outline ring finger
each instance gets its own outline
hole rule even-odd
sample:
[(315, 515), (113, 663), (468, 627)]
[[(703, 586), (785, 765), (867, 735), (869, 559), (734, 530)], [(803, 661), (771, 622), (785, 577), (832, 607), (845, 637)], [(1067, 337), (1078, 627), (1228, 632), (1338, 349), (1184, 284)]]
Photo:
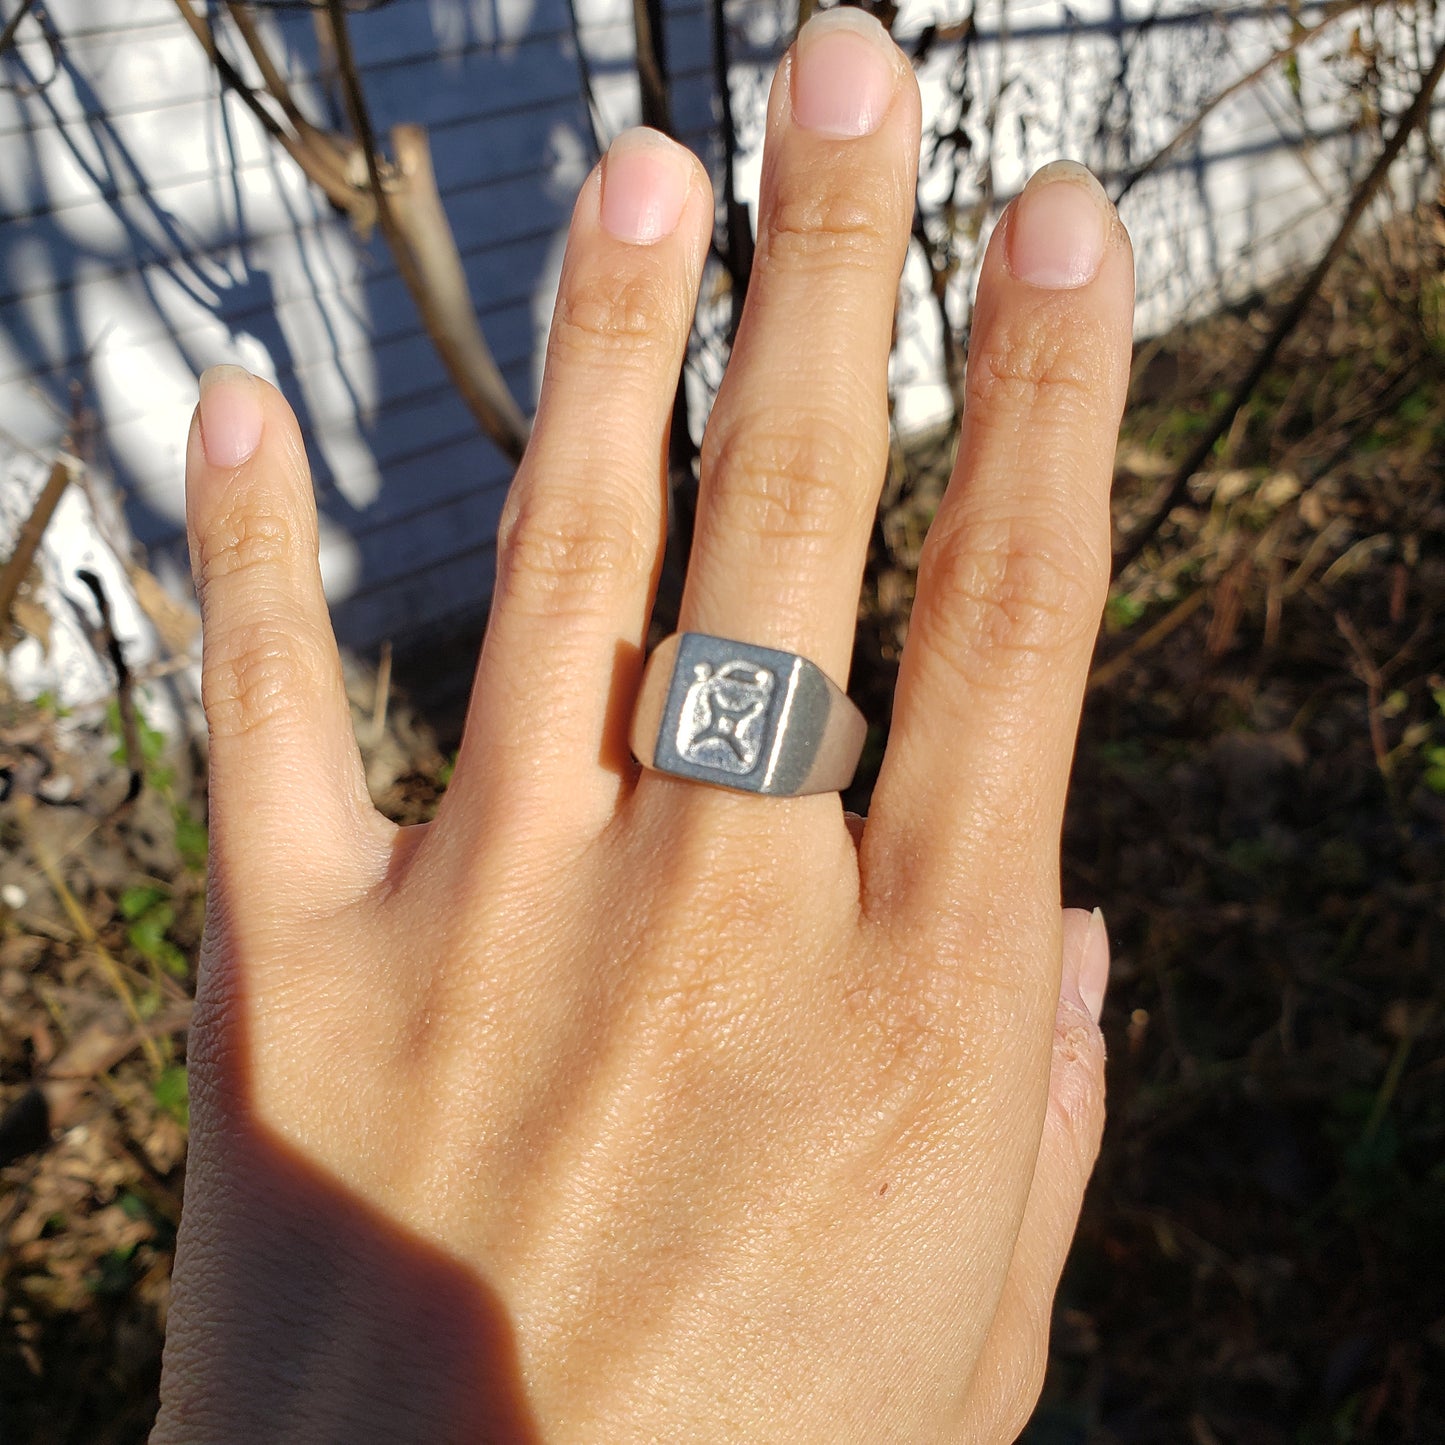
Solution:
[(919, 133), (919, 97), (910, 69), (877, 20), (850, 7), (823, 13), (807, 24), (773, 84), (762, 182), (758, 244), (748, 298), (730, 364), (703, 443), (699, 511), (680, 626), (806, 654), (840, 683), (846, 677), (869, 527), (887, 462), (886, 380), (896, 294), (913, 208)]

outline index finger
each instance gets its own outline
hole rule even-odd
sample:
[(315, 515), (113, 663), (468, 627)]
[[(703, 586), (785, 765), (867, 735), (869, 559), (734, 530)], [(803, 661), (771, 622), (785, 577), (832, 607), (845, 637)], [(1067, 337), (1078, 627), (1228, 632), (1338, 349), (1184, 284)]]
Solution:
[(862, 850), (865, 900), (886, 896), (894, 907), (968, 896), (968, 880), (987, 879), (998, 897), (1056, 914), (1058, 859), (1063, 807), (1086, 676), (1108, 581), (1110, 558), (1109, 492), (1132, 341), (1133, 267), (1129, 240), (1099, 184), (1081, 167), (1065, 162), (1043, 168), (1004, 215), (990, 243), (982, 271), (968, 357), (965, 407), (956, 468), (927, 540), (897, 688), (892, 731)]

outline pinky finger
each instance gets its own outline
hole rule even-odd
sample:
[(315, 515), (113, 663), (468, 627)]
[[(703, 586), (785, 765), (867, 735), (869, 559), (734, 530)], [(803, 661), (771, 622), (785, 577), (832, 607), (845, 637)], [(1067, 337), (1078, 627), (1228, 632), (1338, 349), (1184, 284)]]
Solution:
[(1034, 1178), (996, 1315), (976, 1364), (966, 1401), (960, 1438), (972, 1442), (1014, 1442), (1027, 1424), (1043, 1386), (1053, 1303), (1078, 1220), (1085, 1191), (1100, 1145), (1104, 1120), (1104, 1042), (1096, 1020), (1109, 970), (1109, 949), (1102, 914), (1070, 909), (1064, 912), (1064, 985), (1057, 1015), (1047, 1111)]

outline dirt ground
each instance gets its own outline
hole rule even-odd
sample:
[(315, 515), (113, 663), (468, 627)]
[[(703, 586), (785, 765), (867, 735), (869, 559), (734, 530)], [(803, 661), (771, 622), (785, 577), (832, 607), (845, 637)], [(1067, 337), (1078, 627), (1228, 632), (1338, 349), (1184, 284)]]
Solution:
[[(1064, 847), (1065, 902), (1105, 908), (1116, 962), (1104, 1020), (1110, 1053), (1110, 1126), (1058, 1307), (1048, 1387), (1026, 1440), (1046, 1445), (1439, 1445), (1445, 1430), (1445, 606), (1445, 304), (1439, 219), (1427, 214), (1395, 227), (1344, 266), (1189, 493), (1111, 594), (1084, 718)], [(205, 889), (200, 770), (161, 756), (141, 730), (139, 800), (112, 814), (127, 785), (114, 723), (96, 722), (100, 744), (63, 750), (51, 710), (0, 709), (0, 1309), (0, 1439), (48, 1445), (142, 1441), (153, 1411), (185, 1150), (185, 1033)], [(1262, 338), (1272, 311), (1256, 304), (1141, 350), (1119, 456), (1115, 515), (1122, 534), (1149, 515), (1170, 470)], [(910, 446), (889, 482), (865, 589), (852, 689), (876, 725), (852, 805), (863, 808), (882, 744), (921, 540), (949, 467), (948, 437)], [(397, 705), (374, 736), (374, 679), (361, 676), (354, 691), (375, 791), (393, 817), (425, 818), (445, 785), (446, 745)]]

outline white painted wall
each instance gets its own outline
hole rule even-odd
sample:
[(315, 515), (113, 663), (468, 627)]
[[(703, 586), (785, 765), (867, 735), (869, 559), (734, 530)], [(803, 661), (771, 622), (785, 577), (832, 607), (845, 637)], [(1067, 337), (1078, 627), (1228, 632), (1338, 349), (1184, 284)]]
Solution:
[[(160, 571), (181, 574), (181, 455), (199, 369), (233, 357), (278, 381), (296, 406), (312, 447), (322, 518), (324, 572), (342, 639), (359, 647), (413, 638), (483, 605), (491, 575), (492, 536), (509, 470), (453, 395), (381, 244), (361, 245), (235, 99), (225, 97), (169, 0), (46, 0), (58, 47), (28, 18), (0, 73), (0, 449), (32, 462), (0, 471), (0, 485), (29, 492), (64, 431), (74, 385), (95, 417), (94, 453), (124, 491), (132, 525)], [(593, 153), (564, 0), (397, 0), (352, 23), (378, 125), (417, 120), (429, 126), (438, 174), (487, 331), (516, 394), (531, 407), (567, 214)], [(964, 127), (991, 169), (992, 217), (1038, 163), (1069, 153), (1118, 178), (1290, 33), (1284, 6), (1189, 6), (1176, 0), (984, 0), (968, 62), (974, 105)], [(1256, 288), (1314, 249), (1349, 185), (1371, 162), (1377, 137), (1360, 126), (1347, 21), (1302, 53), (1298, 94), (1279, 75), (1214, 112), (1196, 143), (1129, 196), (1124, 208), (1139, 257), (1141, 327), (1150, 331)], [(735, 39), (734, 93), (744, 125), (743, 192), (755, 193), (762, 94), (794, 11), (779, 0), (726, 0)], [(937, 324), (917, 255), (906, 269), (896, 379), (900, 425), (918, 426), (942, 413)], [(636, 115), (629, 0), (577, 0), (606, 130), (629, 124)], [(668, 42), (681, 132), (712, 161), (708, 25), (702, 0), (669, 0)], [(309, 16), (292, 9), (266, 17), (305, 98), (325, 113)], [(906, 46), (933, 20), (957, 19), (963, 0), (905, 0), (894, 31)], [(919, 68), (928, 117), (944, 111), (953, 50), (942, 46)], [(966, 321), (972, 255), (949, 302), (956, 324)], [(964, 177), (958, 199), (970, 204), (987, 178), (981, 165)], [(1428, 6), (1378, 24), (1430, 26)], [(947, 183), (926, 165), (923, 194), (936, 199)], [(715, 379), (706, 353), (695, 363), (704, 381)]]

